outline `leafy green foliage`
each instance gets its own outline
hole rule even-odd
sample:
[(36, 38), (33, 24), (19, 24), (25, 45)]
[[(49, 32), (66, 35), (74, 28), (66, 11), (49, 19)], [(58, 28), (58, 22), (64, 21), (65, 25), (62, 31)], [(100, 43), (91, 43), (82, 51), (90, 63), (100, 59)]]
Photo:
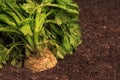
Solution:
[(5, 53), (9, 50), (2, 45), (0, 45), (0, 68), (2, 68), (2, 64), (6, 64), (7, 59), (8, 60), (9, 57), (10, 56)]
[[(5, 63), (9, 60), (11, 61), (11, 65), (15, 66), (16, 65), (21, 66), (24, 59), (24, 58), (28, 57), (33, 54), (42, 54), (42, 50), (44, 50), (44, 48), (48, 48), (57, 58), (64, 59), (64, 56), (68, 54), (72, 54), (74, 49), (75, 50), (76, 50), (78, 45), (81, 43), (81, 36), (80, 27), (78, 23), (77, 23), (79, 20), (78, 14), (79, 16), (79, 7), (76, 3), (71, 0), (28, 0), (24, 1), (14, 0), (1, 0), (0, 3), (0, 35), (1, 33), (0, 40), (1, 40), (0, 45), (0, 67), (2, 67), (2, 64), (7, 64)], [(3, 37), (4, 35), (4, 39)]]

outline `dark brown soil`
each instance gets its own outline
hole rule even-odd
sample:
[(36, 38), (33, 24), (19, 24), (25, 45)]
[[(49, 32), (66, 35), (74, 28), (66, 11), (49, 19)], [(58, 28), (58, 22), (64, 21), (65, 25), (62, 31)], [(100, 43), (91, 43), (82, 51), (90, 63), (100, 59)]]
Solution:
[(83, 38), (82, 36), (83, 41), (81, 45), (79, 46), (77, 51), (72, 55), (68, 56), (63, 60), (59, 60), (57, 66), (54, 68), (43, 72), (37, 73), (30, 73), (32, 72), (23, 67), (21, 68), (12, 67), (8, 65), (5, 65), (0, 71), (0, 80), (120, 80), (120, 0), (74, 0), (79, 3), (80, 9), (80, 23), (82, 28)]

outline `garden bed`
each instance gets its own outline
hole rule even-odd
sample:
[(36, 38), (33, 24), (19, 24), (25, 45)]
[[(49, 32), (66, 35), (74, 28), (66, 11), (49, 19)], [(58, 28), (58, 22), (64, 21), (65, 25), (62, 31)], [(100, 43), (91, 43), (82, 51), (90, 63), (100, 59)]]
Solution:
[(81, 45), (79, 46), (77, 51), (72, 55), (66, 56), (64, 60), (58, 60), (58, 63), (56, 67), (52, 69), (43, 72), (37, 73), (33, 73), (29, 70), (23, 67), (21, 68), (13, 67), (9, 65), (4, 65), (2, 69), (0, 71), (0, 80), (119, 80), (120, 78), (120, 32), (120, 8), (119, 10), (120, 4), (119, 6), (120, 2), (119, 0), (74, 0), (79, 3), (80, 9), (80, 22), (82, 29), (83, 34), (82, 37), (83, 41)]

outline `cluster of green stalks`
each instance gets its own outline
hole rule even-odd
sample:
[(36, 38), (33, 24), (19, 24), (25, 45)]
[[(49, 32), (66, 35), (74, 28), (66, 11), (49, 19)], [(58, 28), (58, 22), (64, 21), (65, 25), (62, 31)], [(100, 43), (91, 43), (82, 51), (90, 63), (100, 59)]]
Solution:
[(72, 54), (74, 50), (76, 50), (78, 45), (81, 43), (81, 32), (80, 27), (78, 23), (79, 19), (79, 7), (76, 3), (71, 0), (23, 0), (0, 0), (0, 67), (8, 61), (10, 61), (10, 64), (14, 66), (17, 65), (17, 66), (21, 66), (24, 59), (29, 56), (34, 54), (38, 54), (42, 55), (44, 49), (46, 48), (50, 50), (56, 57), (57, 58), (63, 59), (65, 55), (70, 54)]

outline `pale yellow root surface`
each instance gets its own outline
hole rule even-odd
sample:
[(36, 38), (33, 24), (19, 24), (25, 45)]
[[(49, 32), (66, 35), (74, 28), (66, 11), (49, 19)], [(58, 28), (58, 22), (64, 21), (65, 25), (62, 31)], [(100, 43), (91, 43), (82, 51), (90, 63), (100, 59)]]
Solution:
[(35, 55), (28, 57), (24, 62), (24, 66), (29, 69), (33, 71), (34, 72), (38, 72), (47, 70), (56, 66), (57, 62), (57, 60), (55, 56), (48, 50), (44, 50), (44, 54), (42, 56), (38, 56), (37, 54), (37, 56)]

